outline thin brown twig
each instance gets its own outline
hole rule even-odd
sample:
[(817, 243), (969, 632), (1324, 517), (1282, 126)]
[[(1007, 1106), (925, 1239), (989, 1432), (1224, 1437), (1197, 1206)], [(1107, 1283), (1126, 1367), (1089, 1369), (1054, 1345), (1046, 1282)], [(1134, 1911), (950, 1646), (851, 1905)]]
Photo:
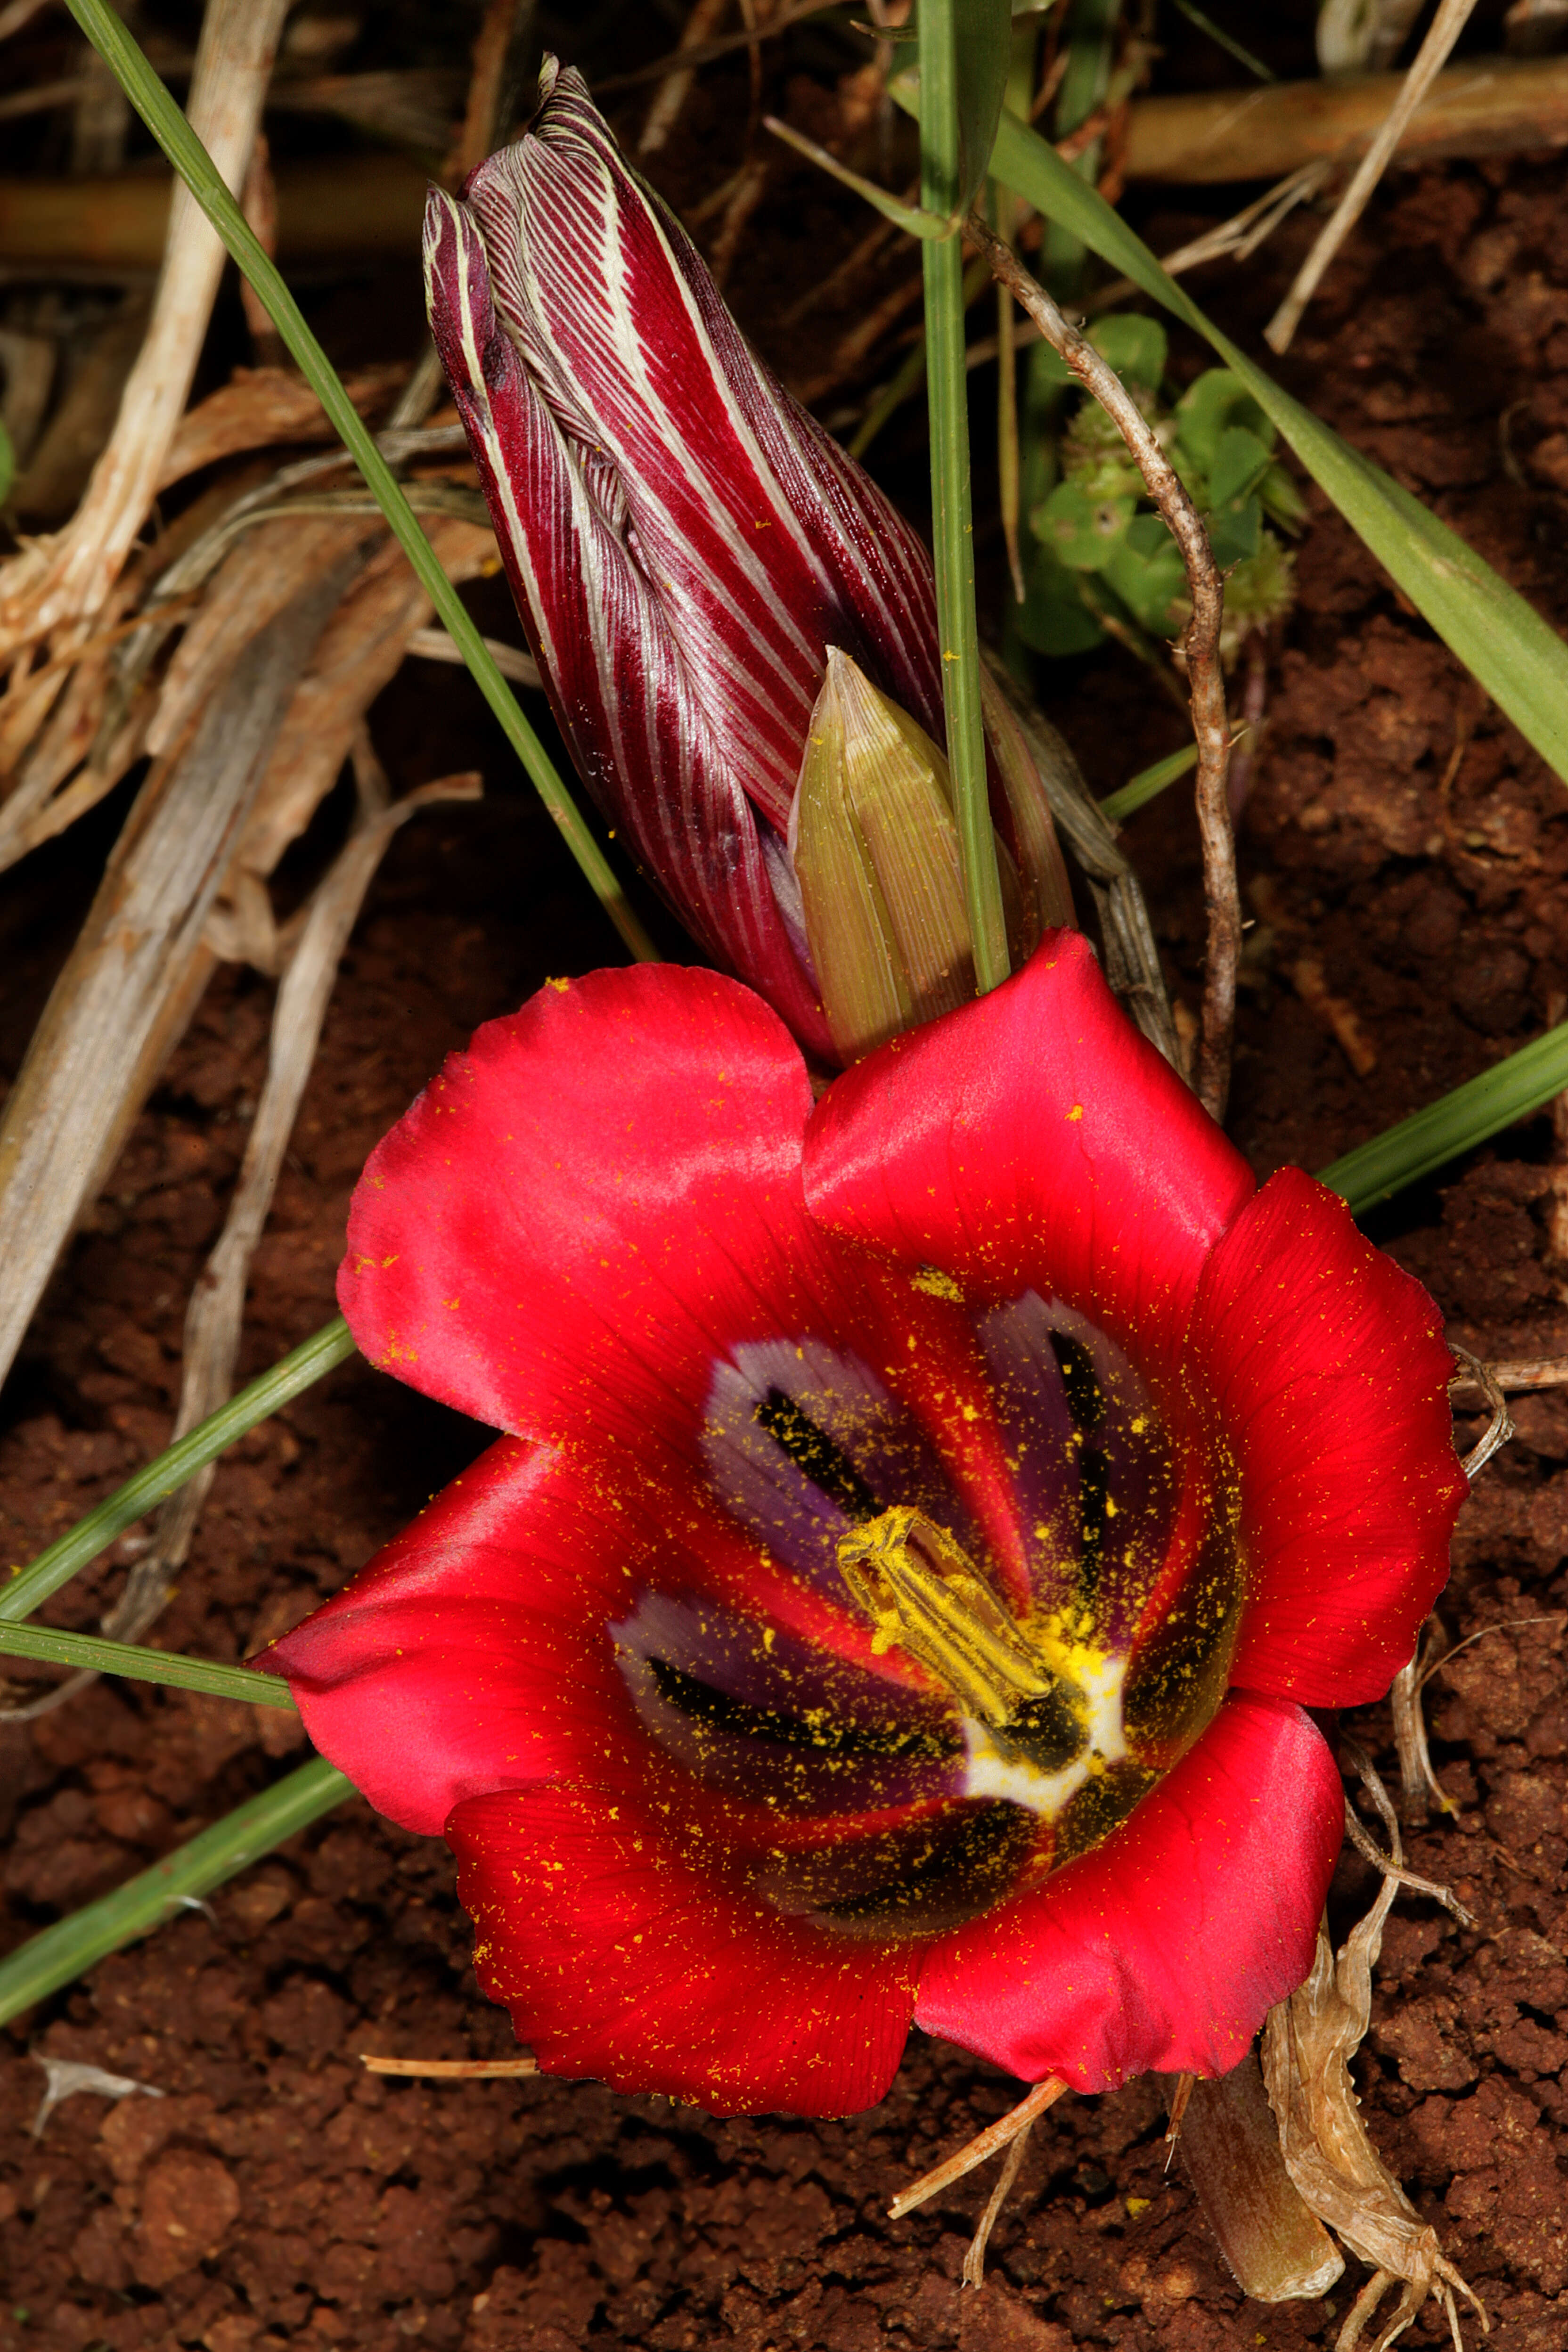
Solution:
[(985, 2252), (994, 2229), (1013, 2188), (1023, 2160), (1033, 2126), (1032, 2122), (1025, 2124), (1016, 2133), (1008, 2147), (998, 2179), (965, 2253), (962, 2268), (962, 2283), (978, 2291), (984, 2285)]
[(889, 2209), (889, 2219), (900, 2219), (1005, 2148), (1033, 2124), (1069, 2087), (1062, 2078), (1049, 2074), (1031, 2090), (1026, 2098), (993, 2125), (977, 2135), (952, 2157), (924, 2175), (897, 2196)]
[(371, 2074), (390, 2076), (459, 2081), (516, 2078), (538, 2074), (537, 2061), (531, 2056), (500, 2060), (424, 2060), (361, 2053), (361, 2064)]
[(1364, 208), (1396, 149), (1405, 130), (1441, 69), (1475, 6), (1475, 0), (1443, 0), (1384, 121), (1331, 215), (1321, 232), (1284, 300), (1265, 330), (1265, 338), (1276, 353), (1287, 351), (1303, 313), (1321, 278)]
[(1223, 1118), (1227, 1096), (1242, 917), (1227, 795), (1230, 738), (1219, 646), (1224, 610), (1224, 586), (1201, 520), (1146, 419), (1112, 369), (1068, 321), (1046, 291), (980, 216), (972, 214), (966, 232), (1063, 361), (1117, 424), (1154, 502), (1181, 550), (1187, 572), (1193, 614), (1182, 640), (1198, 757), (1196, 792), (1207, 918), (1207, 954), (1196, 1091), (1213, 1118)]
[(1450, 1351), (1464, 1368), (1469, 1381), (1479, 1388), (1491, 1414), (1489, 1423), (1479, 1441), (1463, 1458), (1461, 1465), (1468, 1479), (1473, 1483), (1479, 1471), (1513, 1435), (1513, 1423), (1494, 1370), (1462, 1348), (1450, 1341)]
[[(1528, 1391), (1568, 1384), (1568, 1355), (1496, 1360), (1486, 1367), (1497, 1387), (1506, 1392)], [(1471, 1374), (1464, 1384), (1483, 1385)], [(1457, 1378), (1454, 1386), (1462, 1384)]]

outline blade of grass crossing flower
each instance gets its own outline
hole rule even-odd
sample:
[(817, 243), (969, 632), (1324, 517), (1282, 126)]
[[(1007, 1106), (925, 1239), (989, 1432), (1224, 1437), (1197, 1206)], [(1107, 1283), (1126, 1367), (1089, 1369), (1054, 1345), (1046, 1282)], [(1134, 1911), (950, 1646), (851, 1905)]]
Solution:
[[(1005, 919), (987, 790), (973, 572), (962, 248), (957, 236), (922, 245), (930, 406), (935, 570), (949, 761), (978, 993), (999, 985), (1009, 974)], [(921, 83), (931, 99), (921, 123), (921, 195), (926, 208), (953, 217), (962, 184), (959, 86), (954, 0), (923, 0), (919, 17)], [(1010, 29), (1009, 0), (973, 0), (965, 11), (965, 44), (974, 38), (980, 16), (999, 16)]]
[(0, 1622), (0, 1656), (18, 1656), (67, 1665), (74, 1670), (115, 1675), (169, 1686), (195, 1689), (215, 1696), (292, 1711), (295, 1705), (287, 1685), (278, 1677), (223, 1662), (197, 1659), (51, 1627)]
[(113, 1951), (166, 1923), (178, 1907), (199, 1899), (355, 1793), (349, 1780), (317, 1757), (116, 1890), (37, 1935), (0, 1961), (0, 2024), (16, 2017), (74, 1979)]
[(1508, 1126), (1542, 1108), (1568, 1086), (1568, 1023), (1563, 1023), (1494, 1066), (1319, 1171), (1321, 1181), (1342, 1195), (1357, 1214), (1436, 1171)]
[(658, 961), (658, 953), (542, 743), (519, 706), (455, 588), (447, 580), (402, 490), (282, 279), (171, 95), (107, 0), (67, 0), (71, 15), (114, 76), (256, 293), (375, 496), (388, 523), (570, 850), (631, 955), (642, 961)]
[[(1530, 604), (1419, 501), (1289, 394), (1215, 327), (1115, 211), (1075, 173), (1035, 131), (1004, 111), (993, 156), (993, 173), (1048, 218), (1058, 222), (1206, 340), (1266, 412), (1286, 441), (1391, 576), (1524, 736), (1559, 775), (1568, 779), (1568, 649)], [(918, 112), (918, 93), (902, 79), (892, 87), (900, 102)]]
[(1195, 744), (1190, 744), (1136, 774), (1128, 783), (1099, 803), (1101, 813), (1110, 823), (1118, 824), (1194, 767), (1198, 755)]
[(13, 1570), (8, 1581), (0, 1582), (0, 1622), (23, 1620), (128, 1528), (184, 1485), (226, 1447), (354, 1353), (354, 1344), (344, 1319), (339, 1316), (242, 1390), (228, 1403), (142, 1469), (27, 1565)]

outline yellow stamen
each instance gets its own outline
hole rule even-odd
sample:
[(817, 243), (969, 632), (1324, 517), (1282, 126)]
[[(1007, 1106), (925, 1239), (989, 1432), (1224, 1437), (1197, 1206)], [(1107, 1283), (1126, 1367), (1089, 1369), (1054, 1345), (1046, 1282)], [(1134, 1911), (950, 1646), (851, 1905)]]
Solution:
[(907, 1650), (942, 1681), (965, 1713), (996, 1727), (1008, 1724), (1025, 1701), (1046, 1696), (1058, 1678), (971, 1560), (947, 1532), (914, 1508), (898, 1506), (843, 1537), (837, 1547), (839, 1567), (853, 1597), (874, 1622), (873, 1650), (881, 1654), (895, 1644)]

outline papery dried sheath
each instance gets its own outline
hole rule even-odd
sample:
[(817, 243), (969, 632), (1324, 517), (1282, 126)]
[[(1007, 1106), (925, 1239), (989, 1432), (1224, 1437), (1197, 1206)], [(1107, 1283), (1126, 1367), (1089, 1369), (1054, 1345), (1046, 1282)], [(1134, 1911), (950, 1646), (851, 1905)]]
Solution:
[[(459, 203), (435, 192), (426, 218), (426, 270), (432, 329), (484, 483), (509, 573), (562, 726), (591, 791), (702, 943), (769, 997), (809, 1050), (829, 1051), (784, 837), (829, 643), (939, 741), (944, 732), (931, 559), (879, 491), (751, 353), (680, 226), (627, 165), (577, 75), (547, 60), (529, 131), (473, 174)], [(1053, 842), (1043, 886), (1051, 920), (1069, 912)]]

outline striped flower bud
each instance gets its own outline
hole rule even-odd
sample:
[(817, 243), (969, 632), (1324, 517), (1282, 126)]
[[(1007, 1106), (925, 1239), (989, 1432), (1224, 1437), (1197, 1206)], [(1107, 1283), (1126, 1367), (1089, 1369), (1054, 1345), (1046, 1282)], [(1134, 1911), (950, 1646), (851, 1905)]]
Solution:
[[(459, 200), (434, 191), (426, 220), (426, 275), (432, 331), (479, 468), (518, 606), (573, 758), (598, 806), (706, 950), (764, 995), (816, 1058), (837, 1059), (786, 845), (791, 808), (832, 644), (931, 737), (944, 732), (931, 562), (919, 539), (863, 473), (748, 350), (689, 237), (626, 161), (577, 74), (546, 59), (536, 111), (522, 138), (473, 173)], [(1052, 843), (1051, 920), (1068, 916), (1068, 898)], [(1011, 802), (996, 764), (993, 796), (1005, 833)]]

